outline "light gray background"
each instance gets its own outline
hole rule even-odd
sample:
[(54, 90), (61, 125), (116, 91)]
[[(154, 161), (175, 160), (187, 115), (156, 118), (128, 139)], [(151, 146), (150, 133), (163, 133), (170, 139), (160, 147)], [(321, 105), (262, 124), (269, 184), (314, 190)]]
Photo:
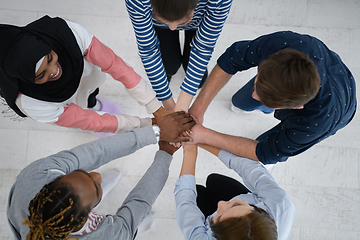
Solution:
[[(302, 154), (273, 167), (271, 171), (278, 183), (289, 193), (296, 207), (296, 215), (291, 234), (291, 239), (319, 240), (360, 239), (360, 181), (359, 177), (360, 141), (360, 120), (358, 114), (350, 125), (331, 137)], [(360, 1), (356, 0), (254, 0), (250, 1), (234, 0), (230, 14), (215, 49), (209, 68), (211, 70), (222, 52), (234, 41), (254, 38), (260, 35), (280, 30), (290, 30), (316, 36), (326, 43), (328, 47), (338, 53), (350, 69), (358, 83), (360, 78), (359, 58), (360, 54)], [(75, 0), (0, 0), (0, 23), (24, 25), (44, 15), (57, 16), (74, 21), (82, 25), (134, 67), (139, 74), (146, 78), (144, 70), (138, 56), (134, 33), (124, 5), (124, 0), (89, 0), (85, 1)], [(13, 239), (6, 218), (6, 208), (8, 192), (20, 170), (33, 161), (46, 156), (98, 138), (92, 134), (84, 131), (37, 123), (29, 119), (22, 122), (14, 122), (0, 113), (0, 223), (0, 239)], [(219, 93), (211, 104), (205, 116), (204, 125), (221, 132), (254, 138), (277, 123), (273, 117), (259, 113), (244, 113), (236, 114), (230, 111), (230, 99), (233, 93), (256, 73), (256, 68), (235, 75)], [(123, 174), (119, 183), (109, 195), (99, 209), (100, 213), (114, 213), (126, 196), (149, 166), (157, 149), (156, 145), (145, 148), (127, 157), (116, 161), (99, 169), (100, 172), (113, 167), (120, 168)], [(151, 231), (137, 239), (142, 240), (154, 240), (183, 239), (175, 218), (175, 209), (173, 189), (181, 167), (182, 149), (174, 155), (169, 179), (153, 208), (157, 218)], [(126, 113), (139, 116), (147, 116), (147, 112), (125, 93), (123, 86), (109, 77), (99, 93), (102, 98), (113, 101), (122, 107)], [(217, 172), (237, 177), (234, 173), (225, 168), (215, 157), (201, 150), (199, 154), (196, 174), (199, 183), (203, 183), (210, 172)], [(170, 86), (176, 99), (179, 93), (179, 86), (185, 74), (181, 68), (173, 78)], [(6, 106), (0, 106), (0, 111), (6, 110)]]

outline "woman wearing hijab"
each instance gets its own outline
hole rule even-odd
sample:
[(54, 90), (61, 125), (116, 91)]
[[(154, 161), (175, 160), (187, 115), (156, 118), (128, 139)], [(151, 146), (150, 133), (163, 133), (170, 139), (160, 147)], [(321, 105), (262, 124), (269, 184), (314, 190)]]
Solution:
[(60, 126), (76, 128), (98, 132), (115, 133), (126, 132), (134, 128), (138, 128), (152, 124), (152, 120), (148, 118), (142, 118), (124, 115), (121, 109), (116, 105), (108, 101), (96, 99), (98, 88), (105, 80), (105, 73), (109, 73), (115, 80), (119, 81), (125, 86), (127, 91), (140, 105), (145, 106), (149, 114), (153, 113), (157, 119), (165, 113), (160, 103), (156, 98), (155, 93), (147, 83), (129, 66), (109, 48), (104, 45), (95, 37), (80, 25), (60, 18), (52, 18), (45, 16), (23, 27), (0, 24), (0, 93), (7, 103), (19, 116), (31, 118), (39, 122), (54, 123)]

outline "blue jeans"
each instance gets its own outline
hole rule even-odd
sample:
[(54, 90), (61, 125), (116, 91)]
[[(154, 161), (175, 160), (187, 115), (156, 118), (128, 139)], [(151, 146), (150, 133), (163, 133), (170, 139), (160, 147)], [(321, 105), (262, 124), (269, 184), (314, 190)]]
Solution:
[(232, 98), (232, 102), (234, 106), (241, 109), (241, 110), (248, 111), (252, 111), (257, 109), (267, 114), (274, 112), (274, 110), (269, 108), (265, 106), (260, 102), (252, 98), (252, 94), (254, 90), (254, 85), (255, 77), (253, 77), (249, 82), (235, 93)]

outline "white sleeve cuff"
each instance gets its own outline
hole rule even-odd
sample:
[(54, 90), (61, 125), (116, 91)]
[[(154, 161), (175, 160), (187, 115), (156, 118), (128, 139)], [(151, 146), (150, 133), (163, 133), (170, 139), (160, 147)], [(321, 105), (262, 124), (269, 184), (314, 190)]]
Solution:
[(114, 133), (123, 133), (128, 132), (133, 129), (136, 128), (141, 128), (152, 124), (152, 122), (151, 118), (142, 118), (131, 116), (126, 115), (122, 114), (114, 114), (115, 117), (116, 115), (118, 122), (118, 128), (116, 132)]
[(138, 85), (133, 88), (129, 89), (126, 89), (126, 90), (130, 96), (138, 102), (141, 106), (145, 106), (148, 113), (151, 114), (158, 110), (162, 105), (160, 101), (158, 100), (157, 100), (155, 91), (152, 88), (145, 80), (141, 78), (140, 83), (139, 81)]

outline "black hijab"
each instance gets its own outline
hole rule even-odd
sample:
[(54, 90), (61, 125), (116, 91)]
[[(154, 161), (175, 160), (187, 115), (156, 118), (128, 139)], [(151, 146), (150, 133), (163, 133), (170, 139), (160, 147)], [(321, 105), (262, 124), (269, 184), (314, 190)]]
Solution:
[[(19, 93), (26, 95), (35, 99), (52, 102), (61, 102), (70, 98), (76, 91), (79, 85), (83, 70), (83, 55), (71, 30), (63, 19), (59, 18), (52, 18), (45, 16), (23, 27), (0, 24), (0, 91), (1, 95), (12, 109), (18, 114), (23, 117), (25, 116), (16, 105), (15, 101)], [(44, 56), (48, 54), (52, 49), (58, 56), (58, 61), (62, 68), (62, 75), (57, 81), (50, 81), (43, 84), (35, 84), (35, 67), (37, 62)]]

